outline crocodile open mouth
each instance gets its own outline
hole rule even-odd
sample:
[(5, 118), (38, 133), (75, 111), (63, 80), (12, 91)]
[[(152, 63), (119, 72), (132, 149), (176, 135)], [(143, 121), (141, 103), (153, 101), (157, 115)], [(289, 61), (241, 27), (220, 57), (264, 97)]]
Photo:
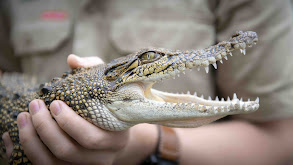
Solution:
[[(167, 103), (171, 103), (175, 106), (188, 107), (193, 107), (201, 112), (207, 112), (216, 114), (221, 112), (240, 111), (248, 112), (257, 110), (259, 107), (259, 99), (257, 96), (256, 100), (252, 101), (249, 99), (244, 102), (242, 98), (238, 99), (235, 92), (231, 100), (229, 96), (227, 99), (217, 97), (213, 100), (209, 95), (208, 99), (204, 99), (204, 97), (202, 94), (199, 98), (195, 92), (193, 95), (188, 92), (185, 94), (178, 94), (160, 91), (152, 88), (154, 83), (143, 83), (144, 87), (144, 95), (148, 100), (163, 102)], [(175, 74), (170, 74), (173, 76), (163, 77), (166, 78), (174, 78), (181, 73), (185, 73), (185, 70), (193, 68), (184, 68), (183, 70), (179, 71)], [(209, 71), (209, 66), (198, 66), (197, 69), (199, 71), (201, 67), (204, 67), (207, 74)], [(246, 51), (245, 46), (242, 45), (243, 49), (239, 49), (241, 53), (245, 55)], [(210, 64), (217, 70), (217, 64), (215, 62)], [(247, 46), (250, 46), (258, 41), (256, 40)], [(228, 60), (227, 55), (222, 57)], [(223, 63), (222, 59), (219, 59), (220, 62)], [(231, 52), (228, 53), (232, 56)]]
[(149, 85), (144, 84), (144, 97), (150, 101), (162, 102), (172, 104), (175, 106), (180, 106), (184, 108), (188, 107), (192, 107), (200, 112), (207, 112), (216, 114), (222, 112), (244, 111), (245, 112), (254, 111), (258, 109), (259, 107), (259, 99), (257, 96), (256, 100), (252, 101), (249, 98), (247, 101), (243, 101), (243, 99), (237, 97), (236, 93), (234, 93), (233, 98), (227, 97), (227, 99), (216, 97), (214, 100), (209, 96), (206, 100), (203, 95), (197, 97), (197, 93), (191, 94), (188, 92), (185, 94), (172, 93), (160, 91), (155, 89), (151, 88), (153, 84), (147, 84)]
[[(161, 124), (166, 126), (187, 127), (194, 127), (206, 124), (227, 115), (248, 113), (256, 111), (259, 107), (259, 98), (253, 101), (249, 100), (245, 101), (242, 98), (238, 99), (235, 93), (232, 99), (228, 98), (226, 99), (217, 97), (213, 100), (209, 96), (207, 100), (202, 96), (200, 97), (195, 94), (175, 94), (152, 89), (153, 84), (161, 80), (173, 78), (189, 69), (199, 69), (203, 67), (208, 74), (209, 70), (209, 65), (212, 65), (217, 70), (217, 61), (222, 62), (223, 58), (227, 60), (229, 53), (232, 57), (232, 51), (239, 50), (242, 54), (246, 54), (245, 47), (250, 47), (258, 41), (257, 34), (251, 31), (245, 32), (240, 31), (229, 40), (221, 42), (214, 46), (204, 49), (189, 51), (170, 53), (171, 54), (165, 53), (161, 60), (165, 62), (156, 61), (151, 64), (139, 67), (134, 70), (137, 76), (135, 79), (129, 78), (133, 81), (119, 89), (120, 92), (128, 93), (127, 102), (125, 100), (112, 102), (108, 107), (119, 119), (132, 123), (139, 123), (144, 122)], [(149, 50), (150, 55), (158, 54), (164, 52), (159, 49)], [(144, 54), (148, 55), (148, 51)]]

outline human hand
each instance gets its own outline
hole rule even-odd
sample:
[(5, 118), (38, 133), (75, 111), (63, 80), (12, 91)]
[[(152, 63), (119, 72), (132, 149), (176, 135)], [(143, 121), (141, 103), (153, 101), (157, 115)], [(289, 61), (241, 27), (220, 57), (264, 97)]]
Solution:
[[(156, 128), (151, 125), (139, 125), (128, 130), (129, 131), (115, 132), (111, 132), (103, 130), (91, 124), (79, 116), (70, 108), (66, 104), (61, 101), (54, 101), (50, 106), (51, 112), (56, 121), (53, 120), (50, 113), (42, 100), (35, 100), (31, 102), (29, 107), (30, 113), (25, 112), (18, 115), (18, 121), (20, 141), (28, 158), (35, 164), (39, 164), (44, 162), (48, 162), (48, 164), (65, 164), (69, 163), (84, 164), (111, 164), (117, 162), (124, 162), (136, 164), (154, 150), (156, 142)], [(98, 64), (102, 62), (99, 58), (92, 57), (84, 58), (80, 58), (71, 54), (68, 58), (68, 63), (72, 69), (74, 68), (90, 66)], [(7, 133), (3, 135), (3, 137), (7, 151), (7, 155), (10, 155), (12, 150), (12, 143)], [(154, 138), (145, 138), (148, 136)]]

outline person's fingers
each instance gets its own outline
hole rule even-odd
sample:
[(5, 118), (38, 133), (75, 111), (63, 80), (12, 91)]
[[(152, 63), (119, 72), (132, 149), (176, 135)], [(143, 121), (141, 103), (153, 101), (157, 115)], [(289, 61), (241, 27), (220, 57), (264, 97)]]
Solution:
[(110, 150), (118, 150), (124, 147), (127, 142), (128, 136), (129, 135), (127, 131), (113, 132), (103, 130), (92, 124), (87, 121), (78, 115), (69, 107), (65, 103), (61, 101), (54, 101), (50, 107), (51, 111), (59, 126), (69, 135), (73, 138), (80, 144), (84, 147), (89, 149)]
[(20, 142), (23, 148), (25, 153), (30, 161), (34, 164), (42, 164), (46, 161), (46, 164), (55, 164), (57, 160), (55, 159), (54, 158), (52, 154), (46, 147), (39, 138), (34, 128), (32, 123), (30, 114), (26, 112), (24, 112), (19, 114), (17, 118), (17, 122), (19, 130), (19, 134)]
[(34, 127), (42, 140), (54, 155), (58, 158), (62, 160), (64, 160), (64, 158), (67, 158), (67, 154), (71, 154), (77, 150), (76, 148), (71, 142), (70, 138), (59, 128), (57, 124), (52, 118), (43, 101), (39, 100), (33, 100), (29, 105), (30, 114), (32, 115), (32, 119)]
[(29, 108), (30, 112), (32, 116), (33, 125), (41, 139), (44, 143), (49, 149), (57, 158), (62, 160), (79, 164), (96, 162), (98, 158), (95, 152), (91, 150), (87, 150), (81, 147), (62, 130), (53, 119), (43, 101), (39, 100), (35, 100), (30, 103)]
[(100, 58), (96, 57), (82, 57), (82, 58), (77, 56), (73, 54), (70, 54), (67, 59), (67, 62), (70, 67), (70, 68), (75, 69), (73, 68), (88, 67), (104, 63)]
[(9, 158), (10, 157), (13, 150), (13, 144), (8, 132), (6, 132), (2, 135), (2, 139), (3, 139), (6, 150), (6, 156)]

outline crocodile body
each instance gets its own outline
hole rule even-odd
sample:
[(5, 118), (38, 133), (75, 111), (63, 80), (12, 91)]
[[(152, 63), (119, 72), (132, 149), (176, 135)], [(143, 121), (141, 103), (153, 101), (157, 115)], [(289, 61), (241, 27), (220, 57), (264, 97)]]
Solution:
[[(239, 100), (236, 96), (231, 100), (212, 100), (188, 94), (175, 94), (159, 91), (151, 88), (153, 84), (164, 79), (171, 78), (188, 69), (204, 67), (207, 72), (210, 64), (217, 68), (216, 60), (222, 62), (222, 58), (226, 58), (234, 50), (238, 49), (245, 54), (245, 48), (256, 43), (258, 39), (256, 33), (251, 31), (245, 32), (239, 31), (228, 40), (209, 47), (205, 49), (186, 51), (174, 51), (163, 49), (150, 48), (141, 50), (135, 53), (114, 60), (107, 65), (103, 64), (87, 68), (74, 69), (70, 72), (66, 73), (60, 78), (55, 78), (50, 82), (38, 86), (30, 78), (16, 74), (8, 75), (3, 75), (0, 85), (0, 120), (1, 135), (8, 130), (14, 145), (14, 150), (10, 159), (10, 164), (30, 164), (19, 143), (18, 130), (16, 121), (17, 115), (21, 112), (28, 111), (28, 103), (34, 99), (42, 99), (48, 107), (55, 100), (62, 100), (74, 110), (79, 115), (93, 124), (103, 129), (111, 131), (121, 131), (140, 123), (152, 123), (175, 127), (196, 127), (211, 122), (227, 115), (247, 113), (257, 110), (259, 106), (258, 99), (254, 101), (245, 101)], [(2, 152), (4, 152), (4, 146), (2, 140), (0, 143)]]

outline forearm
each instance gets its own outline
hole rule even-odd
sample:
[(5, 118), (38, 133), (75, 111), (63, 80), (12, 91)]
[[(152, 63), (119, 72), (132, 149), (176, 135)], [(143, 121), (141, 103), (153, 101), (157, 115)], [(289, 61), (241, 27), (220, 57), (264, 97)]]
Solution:
[(223, 164), (227, 165), (232, 164), (264, 164), (269, 165), (284, 164), (290, 162), (290, 156), (292, 162), (293, 140), (292, 142), (293, 133), (290, 129), (293, 124), (293, 119), (289, 120), (286, 120), (258, 125), (251, 124), (246, 121), (232, 121), (221, 123), (217, 123), (193, 129), (176, 129), (177, 132), (180, 138), (181, 146), (181, 164), (209, 164), (207, 165), (216, 164), (218, 165)]
[(114, 164), (127, 164), (131, 165), (140, 164), (147, 157), (152, 153), (154, 152), (157, 144), (158, 136), (158, 131), (156, 125), (146, 124), (140, 124), (130, 128), (130, 135), (129, 142), (127, 146), (125, 147), (124, 152), (121, 153), (116, 159)]

